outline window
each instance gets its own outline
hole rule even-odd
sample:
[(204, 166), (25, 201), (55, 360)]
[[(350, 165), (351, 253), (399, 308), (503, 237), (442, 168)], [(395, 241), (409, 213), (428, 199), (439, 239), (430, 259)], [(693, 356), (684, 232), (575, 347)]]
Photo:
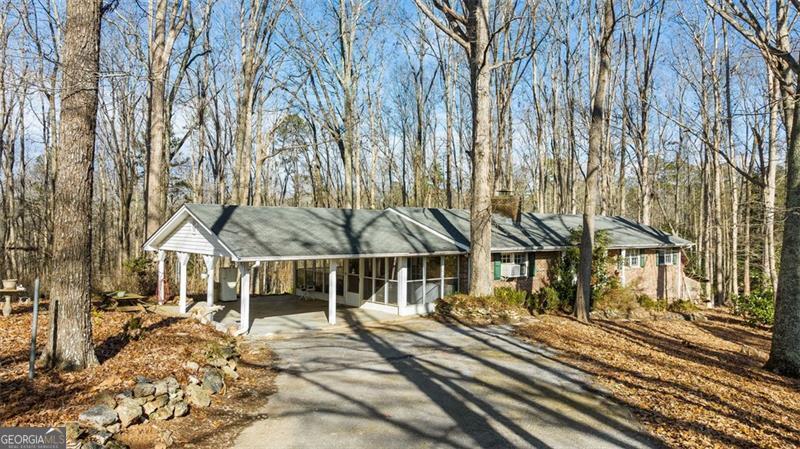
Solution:
[(670, 265), (677, 265), (680, 256), (679, 253), (673, 250), (660, 250), (658, 253), (658, 258), (657, 258), (659, 266)]
[(500, 275), (505, 278), (522, 277), (526, 277), (528, 272), (527, 267), (527, 253), (501, 253), (500, 258)]
[(625, 267), (643, 267), (646, 261), (646, 255), (642, 253), (640, 249), (628, 249), (625, 253)]

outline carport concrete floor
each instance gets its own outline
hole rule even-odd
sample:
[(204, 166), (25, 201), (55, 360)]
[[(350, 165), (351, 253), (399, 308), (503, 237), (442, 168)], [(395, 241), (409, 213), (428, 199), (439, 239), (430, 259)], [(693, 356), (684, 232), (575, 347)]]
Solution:
[(346, 330), (307, 333), (269, 341), (278, 358), (277, 392), (262, 412), (268, 417), (248, 426), (233, 443), (235, 448), (344, 448), (348, 449), (411, 448), (505, 448), (528, 447), (559, 448), (634, 448), (657, 446), (644, 433), (627, 410), (602, 397), (588, 376), (557, 361), (553, 350), (527, 344), (512, 336), (509, 327), (472, 328), (445, 325), (423, 317), (400, 322), (363, 327), (350, 319), (351, 328)]
[[(328, 322), (328, 302), (316, 299), (306, 299), (293, 295), (268, 295), (266, 296), (252, 296), (250, 300), (250, 337), (269, 336), (319, 330), (327, 330), (332, 327)], [(398, 315), (358, 308), (337, 304), (336, 319), (336, 328), (348, 327), (347, 322), (354, 321), (365, 323), (399, 319)], [(227, 325), (232, 324), (238, 324), (240, 317), (240, 301), (231, 302), (216, 302), (226, 308), (215, 313), (214, 320)]]

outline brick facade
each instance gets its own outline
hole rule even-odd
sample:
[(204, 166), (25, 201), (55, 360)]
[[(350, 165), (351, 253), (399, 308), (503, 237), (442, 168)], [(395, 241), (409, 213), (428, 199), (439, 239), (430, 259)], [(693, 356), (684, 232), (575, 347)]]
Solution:
[[(699, 290), (693, 281), (683, 274), (683, 263), (679, 265), (658, 265), (658, 250), (642, 250), (641, 255), (645, 260), (644, 266), (626, 266), (620, 269), (618, 261), (621, 254), (621, 250), (609, 250), (609, 259), (608, 268), (609, 274), (619, 277), (625, 286), (630, 287), (639, 294), (647, 295), (655, 299), (696, 299)], [(531, 292), (537, 291), (548, 283), (547, 275), (549, 268), (555, 259), (561, 256), (562, 252), (536, 252), (535, 257), (536, 269), (533, 277), (526, 277), (498, 280), (494, 282), (495, 287), (510, 287)]]

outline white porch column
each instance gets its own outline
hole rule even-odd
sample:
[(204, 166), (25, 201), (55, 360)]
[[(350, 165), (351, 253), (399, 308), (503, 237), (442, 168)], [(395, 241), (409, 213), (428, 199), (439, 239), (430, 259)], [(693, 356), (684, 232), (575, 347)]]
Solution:
[(440, 260), (440, 299), (445, 297), (445, 293), (445, 257), (441, 255)]
[(425, 298), (427, 295), (427, 261), (428, 257), (423, 257), (422, 260), (422, 301), (424, 304)]
[(240, 332), (245, 333), (249, 332), (250, 314), (250, 272), (251, 264), (246, 262), (237, 264), (240, 276)]
[(384, 296), (383, 300), (384, 304), (388, 304), (388, 299), (390, 280), (390, 258), (386, 257), (384, 260)]
[(216, 257), (211, 255), (204, 255), (203, 257), (205, 264), (206, 268), (207, 284), (207, 306), (210, 307), (214, 305), (214, 266)]
[(179, 263), (179, 313), (183, 314), (186, 313), (187, 305), (187, 267), (190, 254), (189, 253), (177, 252), (177, 256)]
[(328, 308), (328, 318), (329, 324), (334, 325), (336, 322), (336, 296), (337, 288), (336, 284), (337, 278), (337, 260), (331, 260), (330, 263), (329, 279)]
[(626, 261), (627, 263), (626, 257), (626, 253), (625, 249), (621, 249), (621, 257), (620, 280), (620, 284), (624, 287), (626, 283), (625, 273)]
[(166, 252), (160, 249), (157, 254), (157, 297), (159, 305), (163, 305), (165, 301), (164, 286), (165, 278), (164, 280), (165, 262)]
[(676, 271), (676, 279), (675, 286), (677, 290), (677, 295), (678, 299), (684, 299), (682, 285), (683, 281), (682, 262), (681, 258), (682, 254), (680, 247), (676, 252), (677, 261), (675, 261)]
[(402, 314), (403, 309), (407, 306), (407, 262), (409, 260), (405, 257), (398, 257), (397, 261), (398, 265), (398, 273), (397, 280), (398, 284), (397, 289), (397, 296), (398, 314)]

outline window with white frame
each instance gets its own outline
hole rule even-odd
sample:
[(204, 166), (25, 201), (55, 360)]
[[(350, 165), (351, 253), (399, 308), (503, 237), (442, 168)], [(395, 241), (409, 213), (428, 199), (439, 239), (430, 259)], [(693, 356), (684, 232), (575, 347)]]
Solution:
[(645, 255), (642, 253), (640, 249), (627, 249), (625, 252), (625, 267), (638, 267), (643, 266), (645, 260), (644, 259)]
[(678, 252), (674, 250), (670, 249), (671, 250), (660, 250), (658, 253), (658, 266), (673, 265), (677, 265), (680, 256)]
[(501, 253), (500, 257), (501, 265), (501, 276), (505, 278), (519, 277), (523, 277), (527, 276), (527, 253)]

